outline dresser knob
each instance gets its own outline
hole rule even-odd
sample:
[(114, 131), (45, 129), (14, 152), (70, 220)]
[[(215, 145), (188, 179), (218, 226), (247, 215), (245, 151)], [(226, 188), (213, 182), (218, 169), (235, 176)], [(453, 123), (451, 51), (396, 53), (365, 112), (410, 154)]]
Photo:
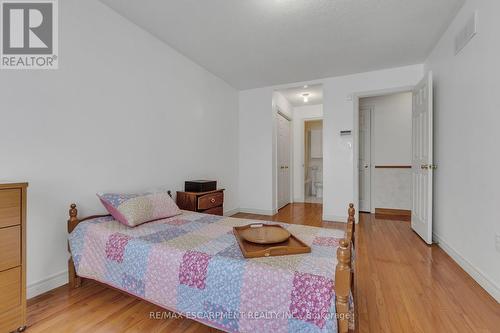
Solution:
[(216, 199), (215, 198), (211, 198), (210, 201), (211, 203), (215, 203)]

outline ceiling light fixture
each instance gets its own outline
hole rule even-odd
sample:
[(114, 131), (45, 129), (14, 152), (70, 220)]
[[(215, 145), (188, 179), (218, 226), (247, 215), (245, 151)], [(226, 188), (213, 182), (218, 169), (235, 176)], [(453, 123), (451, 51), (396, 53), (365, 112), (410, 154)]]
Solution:
[(308, 103), (310, 95), (310, 93), (303, 93), (302, 95), (304, 103)]
[(308, 85), (304, 85), (303, 88), (306, 89), (308, 88)]

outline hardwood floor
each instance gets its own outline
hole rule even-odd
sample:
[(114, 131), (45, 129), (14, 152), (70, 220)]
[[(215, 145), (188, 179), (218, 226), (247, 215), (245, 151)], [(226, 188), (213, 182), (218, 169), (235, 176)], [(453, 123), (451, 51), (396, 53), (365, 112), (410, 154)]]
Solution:
[(361, 214), (358, 238), (357, 272), (358, 314), (359, 332), (426, 332), (500, 332), (500, 305), (488, 294), (440, 248), (436, 245), (428, 246), (410, 229), (410, 222), (377, 219), (371, 214)]
[[(357, 275), (358, 332), (417, 332), (484, 332), (498, 332), (500, 327), (500, 305), (490, 296), (449, 257), (437, 246), (427, 247), (411, 229), (408, 222), (376, 219), (371, 215), (361, 214), (358, 230)], [(164, 311), (156, 306), (90, 281), (85, 281), (81, 288), (70, 291), (66, 285), (28, 301), (28, 332), (214, 332), (218, 331), (188, 319), (150, 319), (150, 312)], [(344, 228), (344, 224), (321, 221), (322, 209), (320, 204), (292, 204), (283, 208), (273, 217), (248, 214), (238, 214), (234, 217), (268, 220), (333, 228)]]

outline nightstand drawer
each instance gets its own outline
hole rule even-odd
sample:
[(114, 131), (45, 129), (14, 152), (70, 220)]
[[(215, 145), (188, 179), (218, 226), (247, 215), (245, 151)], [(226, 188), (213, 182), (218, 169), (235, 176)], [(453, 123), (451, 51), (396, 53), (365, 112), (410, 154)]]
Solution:
[(21, 189), (2, 189), (0, 192), (0, 228), (15, 225), (19, 225), (21, 222)]
[(17, 306), (21, 305), (21, 267), (17, 267), (12, 269), (0, 272), (0, 312), (4, 312)]
[(223, 207), (221, 206), (213, 208), (204, 211), (201, 213), (205, 214), (216, 215), (222, 216), (223, 214)]
[(214, 207), (221, 206), (223, 203), (223, 192), (216, 192), (218, 193), (213, 193), (209, 194), (199, 197), (198, 202), (198, 209), (201, 210), (209, 209)]
[(0, 229), (0, 271), (12, 268), (21, 265), (21, 230), (20, 226), (9, 227)]

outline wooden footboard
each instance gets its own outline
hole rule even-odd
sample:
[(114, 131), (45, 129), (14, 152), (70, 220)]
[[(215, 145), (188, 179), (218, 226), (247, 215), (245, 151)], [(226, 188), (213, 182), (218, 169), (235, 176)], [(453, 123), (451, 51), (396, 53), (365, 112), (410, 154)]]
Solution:
[(350, 244), (345, 238), (340, 242), (340, 246), (337, 251), (337, 256), (338, 262), (336, 267), (335, 278), (336, 307), (338, 327), (338, 333), (347, 333), (349, 329), (349, 321), (350, 317), (349, 304), (349, 298), (351, 287), (351, 257)]
[[(354, 286), (354, 271), (352, 265), (352, 257), (351, 252), (355, 247), (355, 212), (354, 205), (351, 203), (348, 210), (348, 218), (345, 235), (345, 239), (341, 240), (340, 245), (337, 251), (337, 263), (335, 275), (336, 309), (337, 313), (338, 333), (347, 333), (349, 330), (349, 322), (356, 311), (350, 311), (349, 306), (349, 297), (355, 295)], [(354, 299), (354, 305), (355, 307), (357, 302)]]

